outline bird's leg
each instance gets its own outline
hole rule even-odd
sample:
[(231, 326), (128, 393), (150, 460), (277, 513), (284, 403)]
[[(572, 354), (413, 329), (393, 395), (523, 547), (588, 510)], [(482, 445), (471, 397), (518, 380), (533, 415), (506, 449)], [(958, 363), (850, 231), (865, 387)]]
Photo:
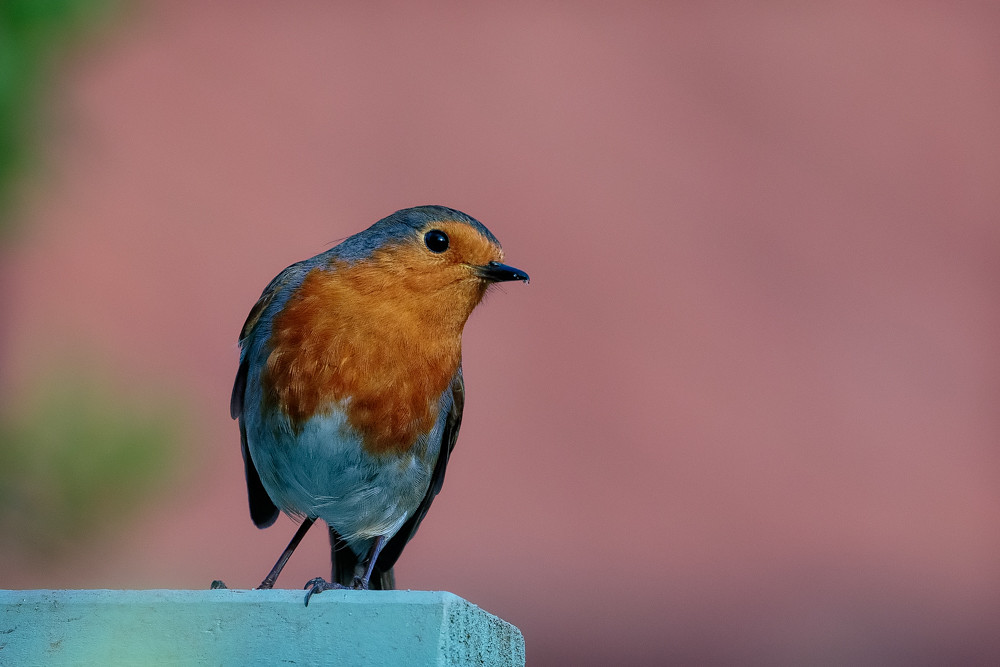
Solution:
[(369, 587), (369, 581), (379, 554), (387, 542), (385, 535), (380, 535), (375, 540), (365, 561), (365, 571), (362, 578), (355, 576), (353, 586), (356, 589), (367, 590)]
[[(379, 535), (375, 540), (365, 561), (365, 571), (363, 576), (355, 576), (351, 588), (358, 590), (368, 590), (370, 578), (379, 554), (387, 541), (386, 536)], [(320, 576), (311, 580), (304, 585), (307, 590), (305, 598), (306, 607), (312, 595), (328, 590), (348, 588), (336, 582), (328, 582)]]
[(273, 588), (277, 578), (290, 557), (314, 522), (314, 518), (305, 518), (276, 563), (257, 589), (269, 589)]

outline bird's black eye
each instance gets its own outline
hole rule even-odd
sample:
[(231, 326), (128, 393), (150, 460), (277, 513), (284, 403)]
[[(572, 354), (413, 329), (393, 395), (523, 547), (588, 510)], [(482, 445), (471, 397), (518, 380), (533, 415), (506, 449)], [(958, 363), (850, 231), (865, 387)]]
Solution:
[(449, 238), (445, 233), (439, 230), (429, 230), (424, 236), (424, 241), (429, 250), (435, 253), (443, 253), (449, 248)]

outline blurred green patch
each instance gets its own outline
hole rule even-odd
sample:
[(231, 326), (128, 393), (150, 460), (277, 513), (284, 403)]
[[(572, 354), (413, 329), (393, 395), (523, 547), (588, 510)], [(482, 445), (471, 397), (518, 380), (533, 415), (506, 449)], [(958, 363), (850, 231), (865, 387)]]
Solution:
[(28, 556), (51, 556), (105, 531), (104, 525), (120, 525), (153, 500), (166, 488), (177, 470), (189, 422), (178, 401), (139, 395), (115, 388), (96, 373), (78, 371), (40, 380), (28, 396), (22, 396), (0, 419), (0, 529), (6, 548), (13, 548)]
[(15, 202), (16, 184), (23, 172), (32, 165), (38, 150), (37, 143), (51, 105), (46, 105), (47, 96), (55, 65), (91, 30), (123, 3), (115, 0), (0, 0), (0, 235), (8, 231), (12, 224), (11, 210)]
[[(144, 387), (122, 389), (107, 381), (99, 371), (69, 367), (57, 375), (44, 376), (30, 389), (14, 396), (14, 387), (1, 387), (13, 400), (0, 414), (0, 547), (28, 557), (51, 557), (104, 533), (147, 506), (175, 477), (189, 423), (180, 403), (163, 396), (144, 396)], [(14, 226), (17, 195), (25, 172), (36, 166), (45, 134), (52, 126), (54, 89), (58, 71), (93, 35), (94, 31), (127, 4), (124, 0), (0, 0), (0, 239)], [(5, 339), (6, 321), (0, 313), (0, 343)]]
[[(103, 533), (142, 509), (172, 480), (188, 423), (178, 402), (161, 397), (143, 397), (143, 388), (118, 389), (93, 370), (69, 368), (58, 374), (43, 377), (28, 391), (13, 396), (14, 387), (1, 388), (15, 400), (0, 412), (0, 531), (3, 549), (29, 557), (51, 557)], [(45, 134), (52, 127), (54, 90), (58, 71), (111, 15), (126, 4), (124, 0), (0, 0), (0, 239), (13, 228), (17, 195), (25, 172), (36, 166)], [(4, 339), (5, 320), (0, 315), (0, 342)]]

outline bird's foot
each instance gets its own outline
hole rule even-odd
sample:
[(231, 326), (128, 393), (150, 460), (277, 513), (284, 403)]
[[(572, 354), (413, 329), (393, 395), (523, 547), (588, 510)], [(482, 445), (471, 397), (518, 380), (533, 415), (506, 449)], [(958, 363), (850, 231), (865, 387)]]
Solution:
[(341, 589), (345, 589), (349, 588), (337, 583), (329, 582), (321, 577), (316, 577), (305, 584), (304, 588), (308, 589), (305, 598), (305, 606), (307, 606), (312, 595), (320, 593), (327, 590)]

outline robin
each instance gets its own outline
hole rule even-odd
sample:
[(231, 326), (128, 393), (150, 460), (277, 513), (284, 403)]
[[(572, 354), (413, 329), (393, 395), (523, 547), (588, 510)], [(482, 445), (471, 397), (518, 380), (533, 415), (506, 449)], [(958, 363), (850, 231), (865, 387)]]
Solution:
[(307, 597), (331, 588), (393, 589), (393, 566), (416, 531), (443, 484), (448, 458), (456, 443), (465, 399), (461, 360), (461, 336), (468, 317), (491, 285), (506, 281), (528, 281), (527, 273), (501, 263), (504, 254), (496, 237), (481, 223), (462, 212), (435, 205), (400, 210), (325, 252), (290, 266), (270, 282), (249, 314), (240, 335), (241, 356), (231, 400), (231, 414), (239, 423), (251, 518), (259, 529), (273, 525), (281, 510), (302, 523), (259, 589), (270, 589), (295, 548), (317, 518), (329, 526), (333, 579), (316, 578), (306, 583)]

